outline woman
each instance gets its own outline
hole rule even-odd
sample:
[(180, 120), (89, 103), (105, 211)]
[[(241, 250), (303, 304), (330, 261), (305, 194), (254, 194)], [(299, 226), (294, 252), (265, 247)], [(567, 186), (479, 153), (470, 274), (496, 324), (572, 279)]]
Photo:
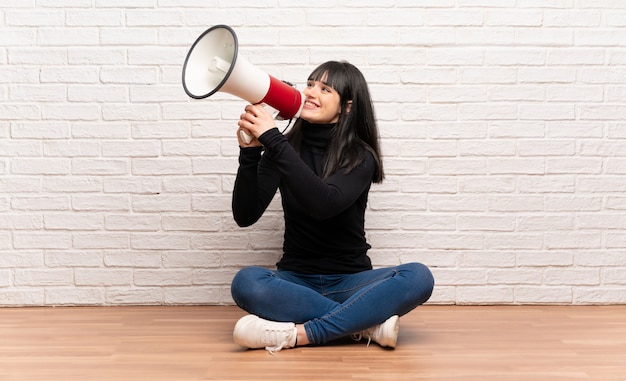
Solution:
[(280, 133), (272, 116), (261, 105), (247, 105), (238, 123), (240, 130), (255, 137), (247, 144), (238, 133), (240, 147), (239, 166), (233, 194), (233, 215), (239, 226), (250, 226), (260, 218), (276, 192), (280, 188), (285, 224), (283, 253), (276, 270), (254, 267), (243, 268), (233, 279), (231, 290), (234, 301), (249, 314), (237, 322), (233, 334), (235, 342), (246, 348), (265, 348), (272, 353), (281, 349), (310, 344), (319, 344), (350, 335), (358, 339), (365, 338), (384, 347), (395, 348), (400, 317), (428, 300), (433, 290), (434, 280), (427, 267), (418, 263), (409, 263), (390, 268), (373, 269), (367, 251), (370, 247), (365, 238), (364, 217), (370, 184), (382, 182), (384, 176), (374, 112), (367, 84), (361, 72), (350, 63), (330, 61), (319, 66), (310, 75), (304, 90), (305, 102), (300, 116), (286, 135)]

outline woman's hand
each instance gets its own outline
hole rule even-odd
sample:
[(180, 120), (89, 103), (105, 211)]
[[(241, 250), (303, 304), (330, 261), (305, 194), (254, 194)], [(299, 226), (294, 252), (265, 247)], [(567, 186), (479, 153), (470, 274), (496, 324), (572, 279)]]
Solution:
[[(260, 104), (253, 105), (249, 105), (245, 107), (245, 112), (240, 117), (238, 124), (239, 128), (238, 135), (239, 144), (243, 147), (257, 146), (261, 145), (257, 138), (265, 132), (275, 127), (275, 121), (271, 114)], [(245, 132), (248, 135), (253, 138), (248, 144), (241, 136), (241, 131)]]

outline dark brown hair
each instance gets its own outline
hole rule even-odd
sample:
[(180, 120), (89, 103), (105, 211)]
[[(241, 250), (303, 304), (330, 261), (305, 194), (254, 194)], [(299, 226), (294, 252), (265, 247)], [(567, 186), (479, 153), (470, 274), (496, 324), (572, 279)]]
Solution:
[[(312, 71), (308, 79), (314, 81), (323, 81), (339, 93), (341, 111), (337, 124), (333, 129), (327, 150), (327, 157), (322, 177), (326, 178), (341, 168), (348, 173), (364, 160), (368, 151), (372, 154), (376, 163), (376, 167), (372, 181), (376, 183), (382, 183), (384, 176), (378, 130), (371, 98), (367, 82), (358, 68), (348, 62), (329, 61), (322, 64)], [(297, 151), (300, 145), (302, 120), (298, 119), (286, 136)]]

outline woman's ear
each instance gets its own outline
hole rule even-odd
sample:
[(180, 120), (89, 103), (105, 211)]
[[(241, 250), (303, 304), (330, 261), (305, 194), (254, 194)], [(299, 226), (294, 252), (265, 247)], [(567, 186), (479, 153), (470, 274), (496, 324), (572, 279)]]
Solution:
[(352, 101), (353, 100), (348, 100), (350, 101), (347, 101), (346, 109), (346, 113), (349, 113), (351, 109)]

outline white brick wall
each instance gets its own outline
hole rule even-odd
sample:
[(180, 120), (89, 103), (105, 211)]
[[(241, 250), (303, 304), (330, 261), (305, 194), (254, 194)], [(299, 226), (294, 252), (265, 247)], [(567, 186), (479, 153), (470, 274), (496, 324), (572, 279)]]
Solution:
[(223, 93), (203, 101), (189, 100), (180, 83), (182, 65), (189, 46), (202, 31), (215, 24), (229, 24), (237, 31), (243, 56), (268, 73), (302, 86), (310, 70), (327, 59), (347, 59), (361, 68), (370, 83), (382, 133), (388, 181), (372, 188), (367, 224), (372, 257), (377, 267), (418, 260), (432, 267), (437, 283), (431, 303), (556, 303), (563, 304), (626, 303), (626, 3), (621, 0), (451, 0), (321, 1), (307, 7), (298, 1), (90, 0), (0, 1), (0, 305), (230, 304), (229, 282), (239, 267), (249, 265), (273, 265), (280, 254), (282, 222), (278, 201), (254, 228), (238, 229), (230, 216), (230, 197), (237, 164), (236, 120), (245, 102)]

